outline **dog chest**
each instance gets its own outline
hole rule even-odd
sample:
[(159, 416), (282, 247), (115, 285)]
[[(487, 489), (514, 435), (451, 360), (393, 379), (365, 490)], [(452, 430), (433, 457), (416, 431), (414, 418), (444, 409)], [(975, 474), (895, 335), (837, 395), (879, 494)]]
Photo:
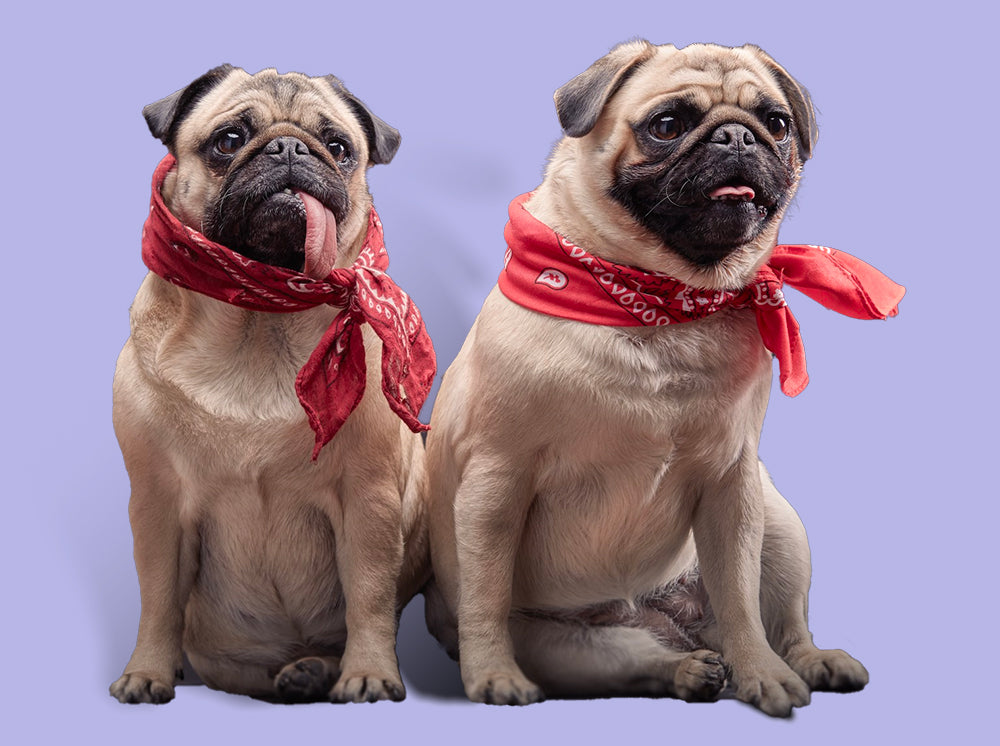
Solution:
[[(504, 380), (479, 378), (486, 389), (502, 389), (497, 398), (521, 414), (508, 418), (512, 423), (532, 423), (506, 444), (521, 454), (532, 444), (537, 455), (533, 499), (519, 553), (514, 595), (518, 605), (568, 607), (613, 598), (631, 598), (660, 586), (687, 569), (694, 560), (690, 528), (699, 486), (730, 468), (759, 431), (770, 378), (770, 357), (761, 343), (752, 312), (724, 311), (705, 320), (664, 328), (618, 328), (534, 318), (537, 345), (511, 347), (503, 337), (477, 352), (478, 371), (492, 370), (501, 355), (506, 362)], [(509, 305), (514, 319), (530, 313)], [(519, 326), (508, 316), (507, 327)]]
[(199, 627), (224, 628), (248, 640), (298, 640), (302, 642), (329, 633), (335, 621), (342, 619), (342, 596), (338, 577), (334, 531), (330, 516), (339, 499), (330, 483), (324, 486), (307, 479), (277, 478), (263, 471), (243, 477), (232, 475), (183, 480), (182, 486), (188, 506), (184, 530), (198, 535), (198, 574), (189, 605), (193, 637), (197, 639)]
[(252, 423), (304, 421), (305, 417), (295, 391), (296, 375), (312, 353), (336, 312), (332, 307), (323, 307), (287, 314), (246, 311), (196, 293), (173, 287), (151, 275), (143, 285), (132, 311), (133, 339), (143, 366), (150, 378), (181, 394), (196, 410), (224, 421)]

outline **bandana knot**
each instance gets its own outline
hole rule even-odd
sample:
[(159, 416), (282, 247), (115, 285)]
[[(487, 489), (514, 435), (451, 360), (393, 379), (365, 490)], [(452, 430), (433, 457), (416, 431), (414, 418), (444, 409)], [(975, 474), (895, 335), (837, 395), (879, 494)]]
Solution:
[(649, 272), (604, 260), (577, 246), (532, 216), (523, 205), (531, 195), (526, 193), (512, 200), (504, 236), (508, 246), (498, 284), (502, 294), (521, 306), (551, 316), (600, 325), (623, 326), (654, 326), (697, 321), (728, 307), (753, 309), (763, 344), (778, 359), (781, 388), (786, 395), (795, 396), (807, 386), (808, 377), (798, 324), (788, 307), (782, 288), (786, 283), (830, 309), (857, 319), (883, 319), (896, 314), (905, 289), (871, 266), (848, 254), (826, 247), (810, 245), (779, 245), (746, 287), (735, 291), (696, 288), (661, 273)]
[(392, 410), (414, 433), (429, 429), (416, 419), (431, 387), (436, 370), (435, 354), (417, 305), (390, 279), (381, 222), (373, 207), (370, 212), (366, 236), (357, 260), (350, 267), (334, 269), (322, 279), (250, 259), (213, 241), (178, 220), (165, 206), (161, 193), (162, 184), (176, 161), (168, 154), (154, 172), (150, 213), (143, 228), (142, 257), (149, 270), (171, 283), (247, 310), (280, 313), (295, 312), (326, 305), (341, 309), (296, 377), (295, 390), (315, 434), (314, 461), (363, 398), (367, 374), (361, 325), (368, 323), (382, 342), (382, 390)]

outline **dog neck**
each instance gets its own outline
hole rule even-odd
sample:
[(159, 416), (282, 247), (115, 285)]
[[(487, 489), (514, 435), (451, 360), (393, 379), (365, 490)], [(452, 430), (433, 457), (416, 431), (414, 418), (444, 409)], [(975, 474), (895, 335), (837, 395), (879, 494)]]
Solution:
[[(172, 284), (150, 272), (146, 280), (149, 295), (142, 295), (146, 302), (133, 305), (133, 318), (142, 318), (142, 326), (149, 328), (153, 309), (171, 308), (170, 316), (161, 320), (170, 327), (159, 339), (155, 354), (145, 356), (157, 362), (156, 375), (174, 386), (203, 411), (238, 422), (283, 421), (303, 421), (305, 416), (295, 390), (295, 379), (339, 311), (327, 305), (293, 314), (278, 314), (246, 310)], [(133, 334), (135, 344), (144, 343)]]

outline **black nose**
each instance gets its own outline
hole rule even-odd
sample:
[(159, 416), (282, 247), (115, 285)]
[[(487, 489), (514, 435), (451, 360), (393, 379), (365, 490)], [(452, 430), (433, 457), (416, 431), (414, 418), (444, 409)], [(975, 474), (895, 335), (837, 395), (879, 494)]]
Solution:
[(719, 145), (737, 153), (743, 152), (753, 147), (756, 143), (756, 139), (751, 130), (741, 124), (735, 123), (727, 123), (715, 129), (708, 139), (708, 143)]
[(266, 145), (263, 152), (267, 155), (272, 156), (275, 160), (291, 162), (303, 156), (308, 156), (310, 152), (306, 144), (297, 138), (290, 136), (282, 136), (274, 139)]

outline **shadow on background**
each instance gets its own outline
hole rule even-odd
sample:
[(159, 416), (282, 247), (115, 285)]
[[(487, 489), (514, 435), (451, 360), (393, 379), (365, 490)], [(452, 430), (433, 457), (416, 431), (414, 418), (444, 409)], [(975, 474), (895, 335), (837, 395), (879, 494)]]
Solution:
[[(424, 619), (424, 597), (418, 594), (405, 608), (401, 617), (397, 642), (397, 652), (400, 668), (407, 687), (433, 698), (466, 700), (457, 662), (453, 661), (428, 631)], [(184, 655), (184, 678), (178, 684), (182, 686), (201, 685), (202, 682)]]
[(418, 595), (407, 605), (401, 616), (397, 641), (397, 654), (402, 675), (407, 686), (427, 696), (437, 698), (466, 700), (458, 663), (452, 660), (427, 629), (424, 617), (424, 596)]

